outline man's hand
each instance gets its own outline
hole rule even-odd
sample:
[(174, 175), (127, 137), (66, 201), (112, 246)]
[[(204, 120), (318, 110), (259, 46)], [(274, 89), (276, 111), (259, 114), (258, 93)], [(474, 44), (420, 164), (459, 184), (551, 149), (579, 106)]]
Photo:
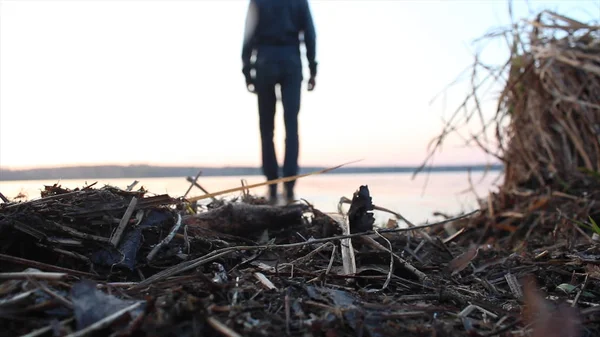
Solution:
[(256, 93), (256, 88), (252, 80), (248, 78), (246, 78), (246, 86), (247, 90), (251, 93)]
[(254, 83), (254, 81), (252, 77), (250, 67), (248, 66), (244, 66), (242, 70), (243, 74), (245, 78), (246, 86), (247, 90), (251, 93), (256, 93), (256, 87)]
[(316, 83), (315, 77), (311, 76), (308, 81), (308, 91), (313, 91), (315, 87)]

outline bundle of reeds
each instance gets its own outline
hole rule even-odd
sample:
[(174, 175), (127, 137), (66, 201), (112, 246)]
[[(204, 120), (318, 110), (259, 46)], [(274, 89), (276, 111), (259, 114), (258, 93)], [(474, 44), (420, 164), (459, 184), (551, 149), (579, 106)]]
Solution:
[[(600, 168), (600, 24), (583, 23), (549, 11), (543, 11), (532, 20), (524, 20), (498, 32), (487, 33), (481, 40), (504, 38), (510, 50), (510, 57), (502, 66), (484, 65), (478, 54), (471, 70), (471, 90), (434, 142), (430, 152), (422, 167), (427, 166), (434, 153), (440, 149), (446, 137), (479, 120), (481, 124), (480, 132), (472, 133), (467, 140), (467, 144), (474, 144), (503, 163), (507, 169), (503, 187), (509, 189), (517, 187), (539, 188), (549, 186), (558, 186), (562, 188), (596, 174)], [(495, 113), (486, 119), (482, 106), (484, 86), (492, 80), (503, 87)], [(489, 130), (495, 130), (495, 141), (488, 140)], [(481, 71), (487, 72), (481, 81)]]
[[(519, 233), (529, 235), (534, 227), (545, 225), (565, 229), (571, 233), (583, 231), (574, 223), (591, 225), (593, 219), (600, 220), (600, 215), (594, 206), (600, 199), (600, 23), (583, 23), (550, 11), (542, 11), (532, 19), (515, 23), (508, 29), (484, 35), (483, 41), (499, 37), (507, 39), (510, 56), (506, 63), (496, 67), (482, 64), (478, 56), (472, 70), (472, 89), (441, 132), (422, 167), (426, 166), (448, 136), (457, 133), (479, 121), (478, 132), (471, 134), (467, 141), (504, 163), (504, 180), (497, 193), (492, 193), (480, 203), (483, 212), (470, 220), (471, 226), (490, 229), (476, 235), (481, 241), (488, 237), (505, 237), (498, 232), (510, 233), (509, 238), (524, 237), (513, 234)], [(481, 106), (484, 99), (484, 84), (491, 82), (501, 85), (497, 109), (487, 117)], [(481, 81), (481, 70), (487, 72)]]
[(506, 167), (505, 187), (510, 189), (518, 186), (541, 187), (549, 185), (563, 187), (582, 182), (591, 174), (599, 171), (600, 167), (600, 26), (585, 24), (552, 12), (544, 11), (529, 25), (530, 31), (515, 31), (508, 79), (499, 101), (496, 120), (511, 119), (505, 132), (498, 133), (498, 137), (506, 137), (507, 143), (502, 138), (500, 144), (507, 144), (506, 149), (501, 149)]

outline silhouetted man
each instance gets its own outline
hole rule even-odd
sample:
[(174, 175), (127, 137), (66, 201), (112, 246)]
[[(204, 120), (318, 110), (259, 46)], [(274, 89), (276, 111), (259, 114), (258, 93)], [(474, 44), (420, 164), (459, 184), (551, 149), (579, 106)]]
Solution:
[[(276, 104), (275, 85), (280, 84), (286, 134), (283, 177), (295, 176), (298, 172), (299, 143), (298, 126), (298, 115), (300, 108), (301, 86), (303, 78), (300, 48), (302, 34), (310, 72), (308, 91), (314, 90), (317, 65), (315, 58), (316, 36), (311, 13), (307, 0), (251, 0), (246, 19), (246, 28), (242, 54), (243, 72), (248, 90), (257, 94), (262, 146), (262, 170), (268, 180), (279, 178), (279, 166), (277, 161), (273, 139)], [(284, 184), (286, 201), (293, 201), (295, 181)], [(275, 203), (277, 199), (277, 185), (271, 185), (269, 191), (270, 202)], [(254, 63), (250, 61), (254, 53), (256, 57)]]

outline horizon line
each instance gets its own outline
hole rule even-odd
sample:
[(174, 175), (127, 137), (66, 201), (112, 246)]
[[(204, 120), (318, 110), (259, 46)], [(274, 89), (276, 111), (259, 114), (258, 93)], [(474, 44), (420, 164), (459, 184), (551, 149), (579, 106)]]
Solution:
[[(260, 168), (260, 165), (217, 165), (167, 164), (147, 164), (141, 163), (139, 164), (77, 164), (58, 166), (17, 167), (4, 166), (0, 166), (0, 170), (11, 171), (51, 170), (56, 169), (85, 168), (118, 167), (124, 168), (133, 167), (173, 168), (180, 168), (190, 169), (194, 168), (203, 169), (229, 169), (233, 168), (250, 169)], [(504, 165), (501, 161), (494, 163), (468, 163), (427, 165), (419, 164), (390, 164), (368, 165), (361, 165), (345, 166), (341, 168), (348, 169), (355, 168), (359, 169), (382, 168), (391, 168), (402, 169), (419, 168), (423, 166), (425, 168), (457, 168), (480, 167), (495, 167)], [(300, 169), (313, 168), (321, 168), (330, 167), (334, 165), (311, 164), (313, 165), (302, 165)]]

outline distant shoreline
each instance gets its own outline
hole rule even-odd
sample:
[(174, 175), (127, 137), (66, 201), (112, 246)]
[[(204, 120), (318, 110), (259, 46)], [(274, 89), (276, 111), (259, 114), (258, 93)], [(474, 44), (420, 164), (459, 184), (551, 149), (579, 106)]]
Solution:
[[(104, 179), (127, 178), (146, 178), (179, 177), (195, 176), (200, 169), (203, 176), (259, 176), (263, 174), (260, 168), (252, 167), (222, 167), (218, 168), (212, 167), (204, 168), (187, 166), (183, 167), (167, 166), (135, 165), (125, 166), (108, 165), (104, 166), (79, 166), (52, 168), (26, 169), (15, 170), (5, 169), (0, 169), (0, 181), (50, 180), (58, 179)], [(414, 166), (381, 166), (377, 167), (342, 167), (326, 174), (362, 174), (385, 173), (414, 173), (418, 167)], [(490, 171), (499, 171), (503, 169), (502, 165), (495, 164), (490, 166), (482, 165), (443, 165), (426, 168), (422, 173), (465, 172), (469, 170), (473, 172)], [(326, 167), (302, 167), (300, 174), (321, 170)]]

